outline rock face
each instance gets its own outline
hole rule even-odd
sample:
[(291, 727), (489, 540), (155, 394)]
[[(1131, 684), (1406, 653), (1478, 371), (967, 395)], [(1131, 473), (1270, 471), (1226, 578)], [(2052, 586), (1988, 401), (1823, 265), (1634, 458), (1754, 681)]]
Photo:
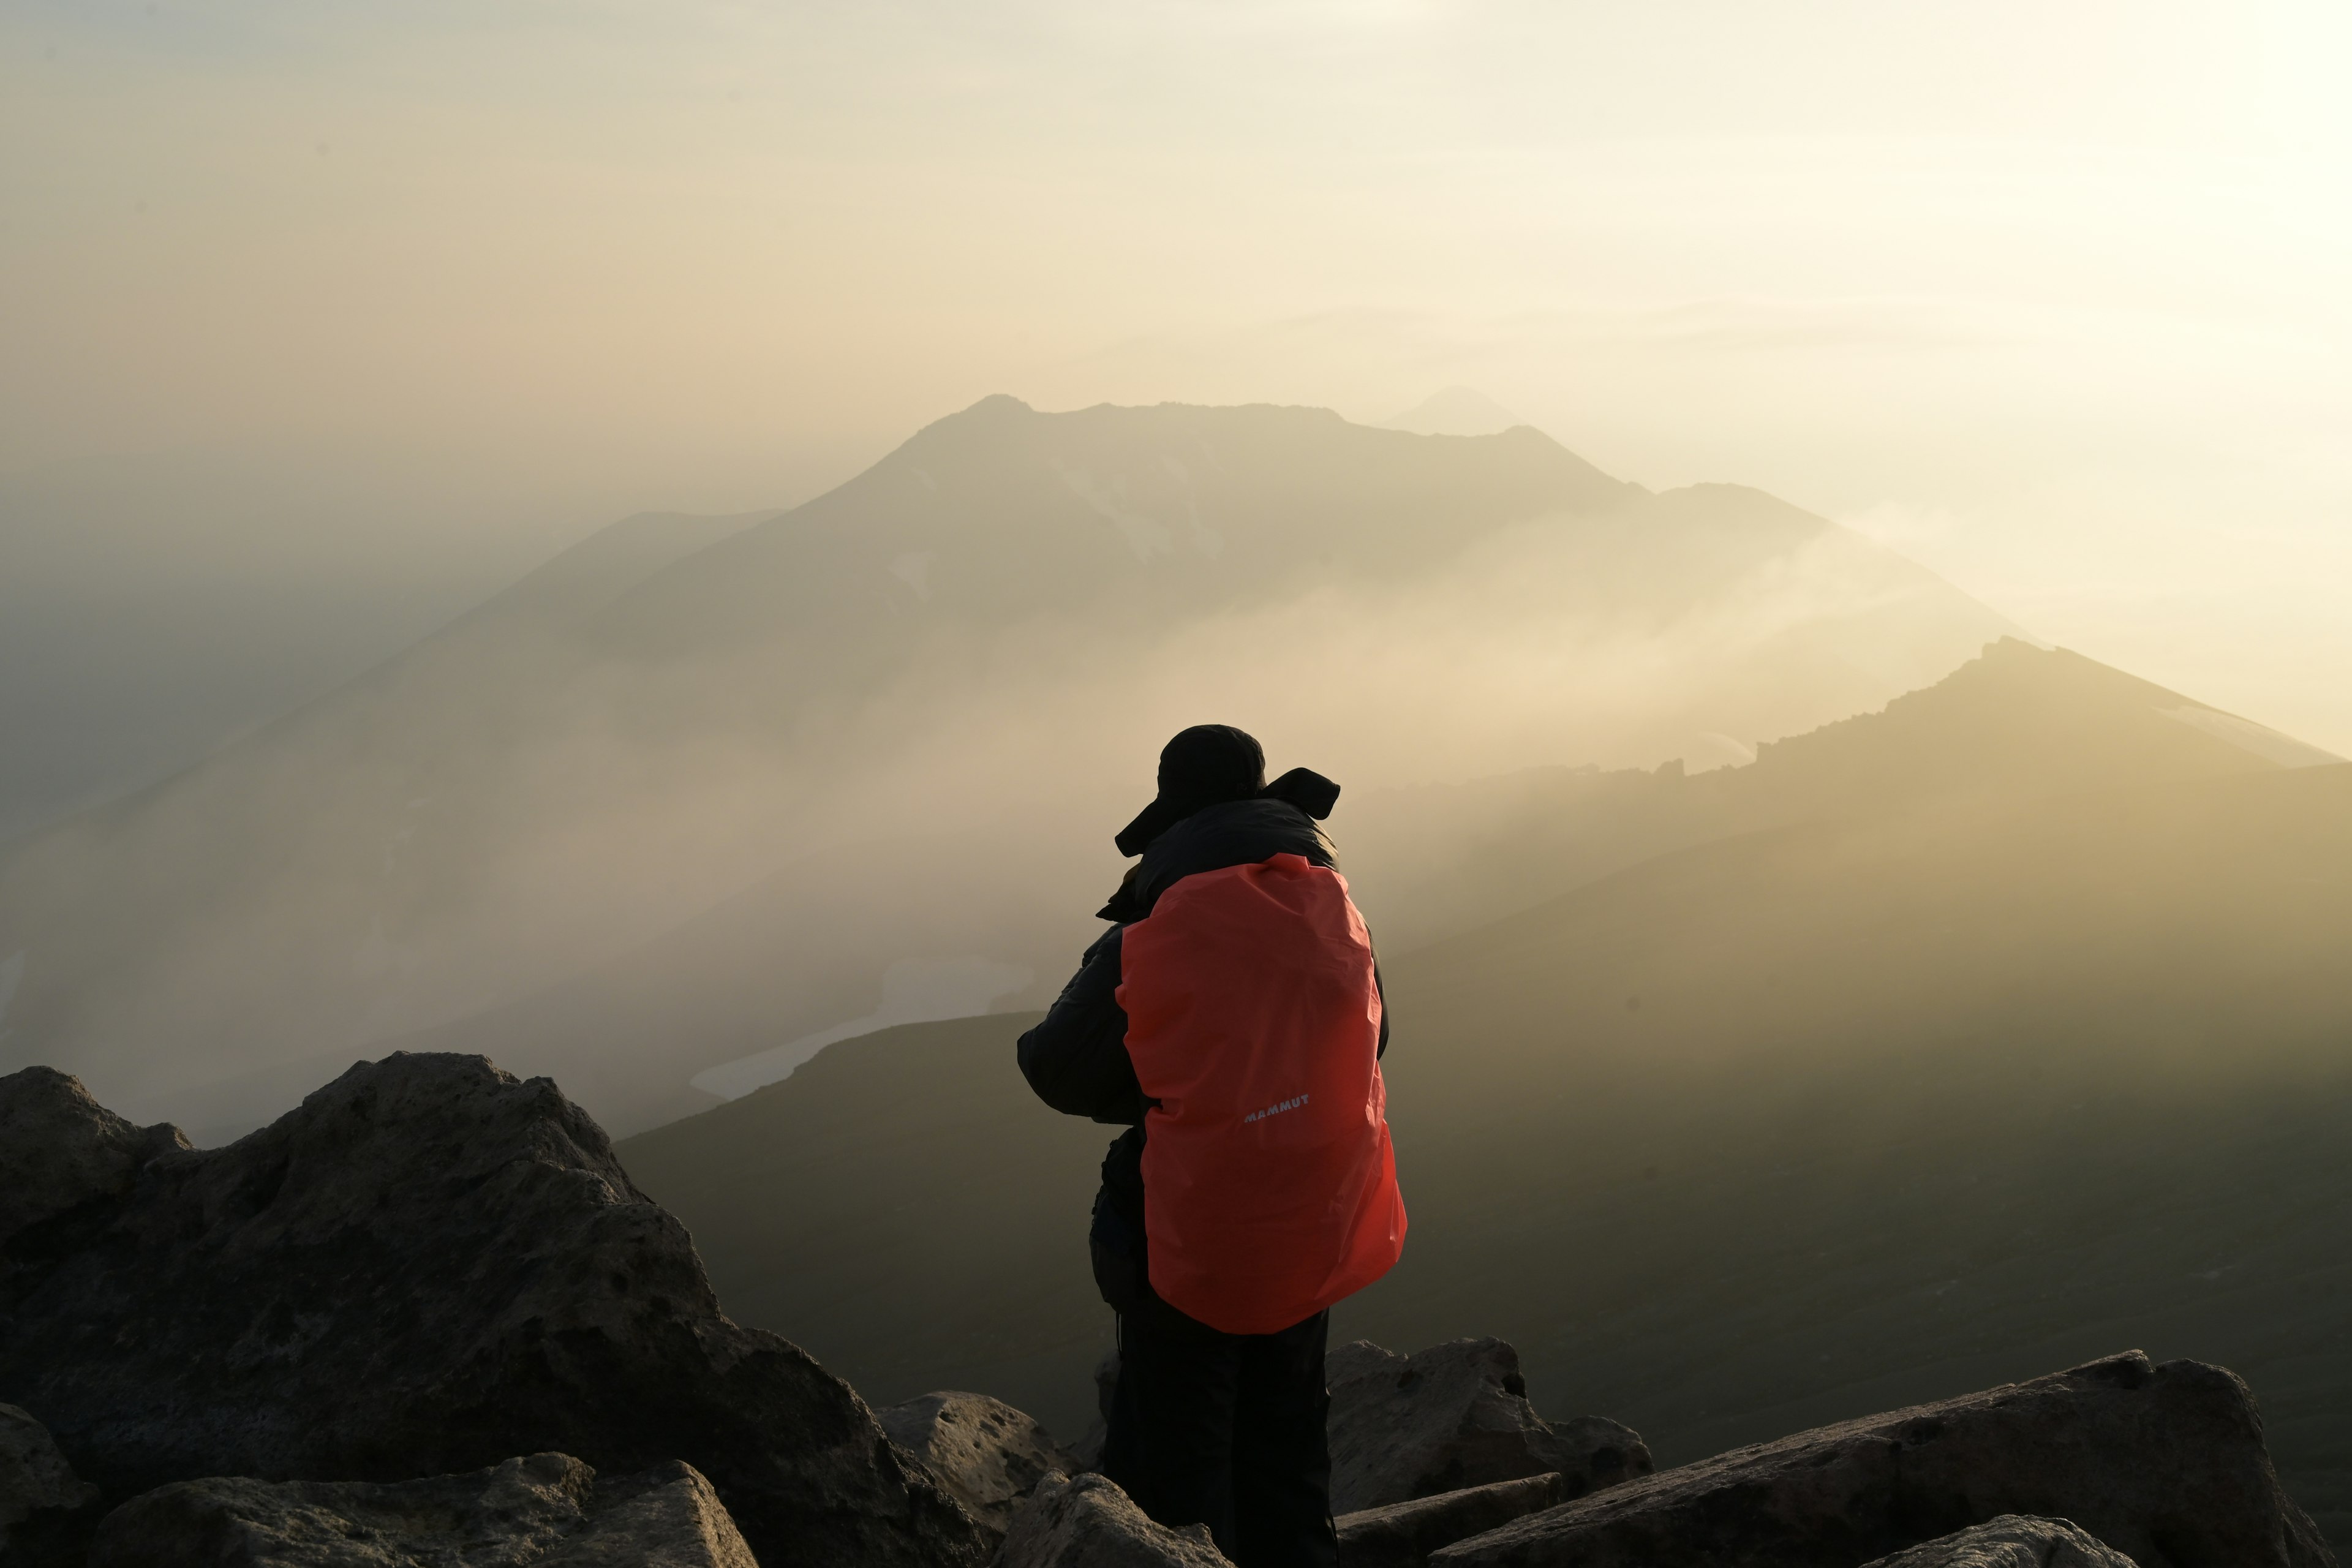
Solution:
[(1056, 1472), (1046, 1477), (1029, 1500), (1014, 1514), (997, 1568), (1222, 1568), (1228, 1563), (1213, 1543), (1207, 1526), (1197, 1524), (1172, 1530), (1151, 1521), (1117, 1484), (1099, 1475), (1082, 1475), (1074, 1479)]
[(2137, 1568), (2131, 1559), (2113, 1550), (2069, 1521), (2005, 1514), (1981, 1525), (1911, 1548), (1871, 1563), (1866, 1568)]
[(1643, 1479), (1514, 1522), (1436, 1552), (1432, 1568), (1628, 1568), (1738, 1562), (1747, 1568), (1848, 1568), (2009, 1513), (2068, 1519), (2144, 1568), (2332, 1568), (2335, 1560), (2309, 1520), (2283, 1494), (2263, 1444), (2260, 1422), (2247, 1388), (2228, 1371), (2184, 1360), (2156, 1366), (2137, 1352), (2021, 1384), (1819, 1429)]
[(127, 1189), (145, 1162), (165, 1152), (187, 1148), (177, 1130), (166, 1125), (142, 1130), (92, 1100), (77, 1079), (47, 1067), (31, 1067), (0, 1079), (0, 1245), (23, 1229)]
[(999, 1536), (1008, 1528), (1015, 1507), (1051, 1472), (1071, 1472), (1076, 1467), (1043, 1426), (1025, 1414), (992, 1397), (972, 1393), (939, 1391), (875, 1413), (890, 1441), (922, 1463), (974, 1519)]
[[(808, 1563), (977, 1567), (986, 1554), (982, 1532), (929, 1478), (898, 1457), (856, 1394), (788, 1342), (723, 1318), (684, 1227), (632, 1185), (599, 1128), (545, 1079), (519, 1082), (477, 1057), (397, 1054), (354, 1068), (269, 1127), (219, 1151), (164, 1150), (115, 1186), (0, 1237), (0, 1396), (35, 1412), (76, 1468), (113, 1500), (204, 1477), (391, 1481), (476, 1469), (516, 1454), (560, 1450), (615, 1476), (683, 1459), (708, 1476), (766, 1568)], [(0, 1121), (44, 1139), (118, 1147), (121, 1133), (79, 1090), (36, 1071), (0, 1079)]]
[(79, 1480), (42, 1425), (16, 1406), (0, 1404), (0, 1563), (31, 1565), (79, 1563), (90, 1528), (95, 1526), (100, 1494), (96, 1487)]
[(1568, 1500), (1570, 1495), (1564, 1476), (1555, 1473), (1496, 1483), (1343, 1515), (1337, 1521), (1340, 1568), (1420, 1568), (1433, 1551)]
[(708, 1480), (690, 1467), (675, 1462), (619, 1482), (600, 1484), (593, 1468), (568, 1455), (538, 1453), (474, 1473), (392, 1483), (284, 1482), (218, 1479), (173, 1484), (133, 1500), (105, 1518), (93, 1546), (88, 1568), (150, 1568), (164, 1563), (193, 1568), (400, 1568), (440, 1563), (486, 1568), (759, 1568)]
[(1538, 1418), (1528, 1400), (1515, 1349), (1498, 1339), (1454, 1341), (1406, 1357), (1361, 1340), (1332, 1351), (1328, 1358), (1333, 1511), (1343, 1514), (1494, 1482), (1559, 1472), (1571, 1498), (1652, 1472), (1653, 1459), (1638, 1434), (1612, 1421), (1587, 1416), (1554, 1424)]

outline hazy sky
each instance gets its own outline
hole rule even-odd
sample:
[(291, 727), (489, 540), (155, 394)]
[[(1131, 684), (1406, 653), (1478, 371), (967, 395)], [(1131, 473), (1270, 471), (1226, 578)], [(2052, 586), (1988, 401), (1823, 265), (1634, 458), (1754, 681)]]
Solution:
[(1307, 401), (1379, 419), (1448, 383), (1478, 386), (1612, 472), (1654, 486), (1724, 479), (1755, 483), (1891, 541), (2046, 637), (2352, 753), (2352, 15), (2338, 5), (1979, 0), (1972, 4), (268, 4), (7, 0), (0, 22), (0, 470), (112, 453), (223, 452), (478, 475), (484, 496), (539, 495), (587, 525), (642, 506), (731, 510), (793, 500), (845, 477), (922, 422), (997, 390), (1053, 408), (1105, 400)]

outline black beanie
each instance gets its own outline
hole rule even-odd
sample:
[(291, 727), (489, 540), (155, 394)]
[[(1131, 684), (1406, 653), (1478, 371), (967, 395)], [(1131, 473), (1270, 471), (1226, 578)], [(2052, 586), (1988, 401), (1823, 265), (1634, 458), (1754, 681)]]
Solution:
[(1138, 855), (1169, 827), (1207, 806), (1270, 795), (1287, 800), (1316, 819), (1327, 817), (1339, 794), (1338, 785), (1306, 769), (1293, 770), (1270, 787), (1265, 781), (1264, 748), (1249, 733), (1230, 725), (1213, 724), (1189, 727), (1173, 737), (1160, 752), (1156, 798), (1114, 837), (1117, 847), (1123, 855)]

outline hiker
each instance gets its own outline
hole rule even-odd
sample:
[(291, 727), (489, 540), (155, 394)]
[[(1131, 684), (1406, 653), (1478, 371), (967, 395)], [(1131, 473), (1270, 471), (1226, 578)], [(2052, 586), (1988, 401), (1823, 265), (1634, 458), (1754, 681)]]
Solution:
[(1242, 1568), (1331, 1568), (1338, 1548), (1330, 1510), (1324, 1369), (1329, 1306), (1382, 1276), (1398, 1260), (1407, 1223), (1395, 1179), (1379, 1065), (1389, 1032), (1372, 947), (1321, 829), (1339, 786), (1303, 768), (1266, 784), (1260, 743), (1230, 725), (1184, 729), (1160, 752), (1157, 797), (1115, 837), (1121, 854), (1141, 857), (1100, 912), (1114, 926), (1092, 945), (1045, 1018), (1019, 1040), (1019, 1066), (1036, 1094), (1057, 1110), (1128, 1126), (1105, 1158), (1089, 1238), (1097, 1288), (1116, 1313), (1119, 1368), (1101, 1468), (1152, 1518), (1168, 1526), (1207, 1523), (1221, 1552)]

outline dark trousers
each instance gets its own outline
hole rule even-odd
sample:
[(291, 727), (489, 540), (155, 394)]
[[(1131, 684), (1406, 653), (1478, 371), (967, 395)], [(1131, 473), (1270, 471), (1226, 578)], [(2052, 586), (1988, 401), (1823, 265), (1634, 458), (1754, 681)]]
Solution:
[(1213, 1330), (1149, 1294), (1118, 1317), (1119, 1370), (1101, 1467), (1151, 1519), (1169, 1526), (1207, 1523), (1220, 1550), (1240, 1568), (1334, 1568), (1338, 1542), (1329, 1510), (1329, 1463), (1325, 1429), (1329, 1400), (1324, 1371), (1329, 1314), (1316, 1315), (1276, 1334), (1235, 1336)]

